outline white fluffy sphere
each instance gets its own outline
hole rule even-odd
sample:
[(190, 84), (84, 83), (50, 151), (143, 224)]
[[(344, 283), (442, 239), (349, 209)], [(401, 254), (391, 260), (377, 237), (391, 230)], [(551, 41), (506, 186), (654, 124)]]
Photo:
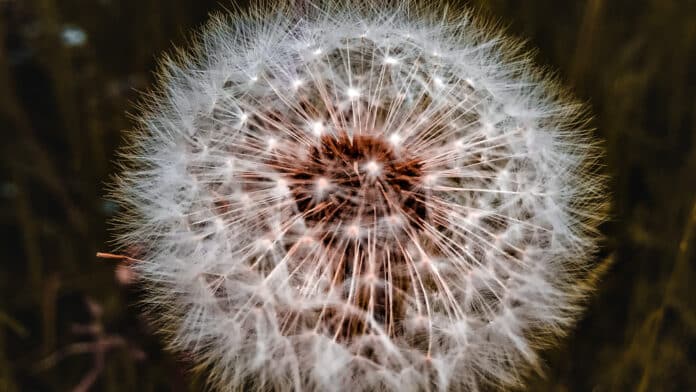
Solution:
[(585, 126), (582, 108), (533, 67), (518, 43), (471, 19), (470, 14), (440, 13), (415, 6), (362, 2), (358, 5), (327, 4), (254, 10), (244, 15), (215, 17), (191, 51), (164, 62), (159, 90), (147, 97), (139, 128), (123, 154), (123, 169), (113, 195), (126, 210), (119, 220), (121, 246), (138, 250), (134, 267), (146, 285), (146, 304), (174, 350), (188, 353), (210, 371), (211, 384), (224, 390), (370, 391), (471, 390), (520, 385), (526, 369), (538, 367), (537, 351), (565, 332), (579, 312), (598, 236), (596, 228), (603, 218), (603, 180), (594, 165), (599, 151)]

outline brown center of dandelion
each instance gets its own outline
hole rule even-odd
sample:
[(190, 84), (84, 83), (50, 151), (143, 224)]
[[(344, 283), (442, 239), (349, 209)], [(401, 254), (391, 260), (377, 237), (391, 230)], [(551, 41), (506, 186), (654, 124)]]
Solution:
[[(409, 292), (411, 280), (408, 276), (409, 262), (405, 253), (410, 232), (418, 231), (426, 218), (426, 195), (421, 184), (423, 175), (423, 162), (402, 149), (396, 149), (381, 137), (364, 135), (352, 135), (342, 132), (334, 135), (325, 135), (305, 151), (277, 151), (273, 167), (283, 174), (299, 212), (307, 226), (324, 245), (322, 267), (331, 278), (333, 287), (345, 287), (342, 295), (348, 304), (362, 310), (391, 334), (397, 333), (404, 309), (403, 294)], [(350, 339), (370, 332), (366, 319), (341, 309), (326, 308), (318, 315), (336, 338)]]
[(399, 221), (408, 224), (414, 224), (426, 216), (424, 194), (420, 186), (422, 175), (422, 162), (404, 152), (397, 153), (390, 144), (378, 137), (363, 135), (350, 136), (344, 132), (337, 135), (324, 135), (317, 145), (311, 146), (304, 157), (287, 160), (280, 165), (288, 179), (297, 207), (308, 225), (348, 231), (378, 228), (392, 220), (395, 225)]

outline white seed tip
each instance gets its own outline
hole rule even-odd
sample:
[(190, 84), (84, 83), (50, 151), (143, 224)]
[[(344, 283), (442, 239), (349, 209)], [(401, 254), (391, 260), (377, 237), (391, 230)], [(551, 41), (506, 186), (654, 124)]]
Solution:
[(357, 98), (361, 95), (360, 90), (354, 87), (349, 87), (351, 88), (348, 88), (346, 93), (348, 97), (348, 98), (353, 99)]
[(402, 140), (402, 137), (398, 134), (395, 133), (395, 134), (390, 135), (389, 140), (389, 141), (393, 146), (397, 146), (401, 144)]
[(310, 127), (312, 131), (312, 132), (315, 136), (319, 136), (323, 133), (325, 128), (323, 122), (319, 121), (315, 121), (310, 123)]
[(369, 160), (365, 165), (365, 168), (368, 174), (372, 176), (376, 176), (380, 174), (381, 170), (381, 165), (377, 162), (373, 160)]

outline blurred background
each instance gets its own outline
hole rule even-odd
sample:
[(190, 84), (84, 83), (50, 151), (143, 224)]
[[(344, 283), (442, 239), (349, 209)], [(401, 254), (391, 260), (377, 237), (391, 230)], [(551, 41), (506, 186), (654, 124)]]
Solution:
[[(94, 252), (110, 250), (107, 221), (119, 208), (105, 199), (104, 185), (114, 170), (115, 149), (122, 143), (124, 131), (133, 126), (134, 100), (151, 86), (158, 56), (176, 45), (187, 46), (192, 30), (204, 23), (209, 12), (235, 8), (231, 0), (0, 0), (0, 391), (128, 390), (149, 391), (181, 391), (201, 389), (201, 380), (191, 374), (188, 360), (166, 353), (139, 314), (137, 289), (121, 261), (97, 259)], [(607, 142), (606, 166), (611, 175), (612, 220), (602, 227), (608, 238), (598, 259), (613, 260), (583, 318), (558, 348), (544, 352), (545, 376), (533, 376), (529, 389), (543, 391), (696, 391), (696, 233), (696, 1), (686, 0), (525, 0), (476, 0), (465, 3), (502, 22), (512, 34), (528, 39), (530, 48), (538, 48), (537, 61), (553, 70), (592, 108), (597, 134)]]

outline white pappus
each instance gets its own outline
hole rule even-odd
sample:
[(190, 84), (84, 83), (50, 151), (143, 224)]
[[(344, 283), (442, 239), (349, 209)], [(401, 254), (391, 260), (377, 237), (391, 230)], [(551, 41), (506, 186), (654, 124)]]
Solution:
[(521, 386), (527, 370), (540, 368), (537, 351), (555, 341), (572, 325), (591, 286), (589, 279), (605, 207), (604, 179), (596, 166), (601, 150), (587, 128), (585, 110), (531, 63), (521, 44), (465, 12), (375, 1), (299, 3), (294, 6), (255, 6), (249, 11), (215, 17), (197, 38), (195, 48), (164, 60), (158, 88), (144, 99), (138, 128), (122, 152), (121, 169), (111, 193), (125, 211), (118, 220), (118, 245), (140, 260), (132, 265), (144, 284), (145, 304), (173, 350), (184, 352), (209, 371), (211, 385), (222, 390), (358, 391), (363, 390), (423, 391), (480, 390)]

